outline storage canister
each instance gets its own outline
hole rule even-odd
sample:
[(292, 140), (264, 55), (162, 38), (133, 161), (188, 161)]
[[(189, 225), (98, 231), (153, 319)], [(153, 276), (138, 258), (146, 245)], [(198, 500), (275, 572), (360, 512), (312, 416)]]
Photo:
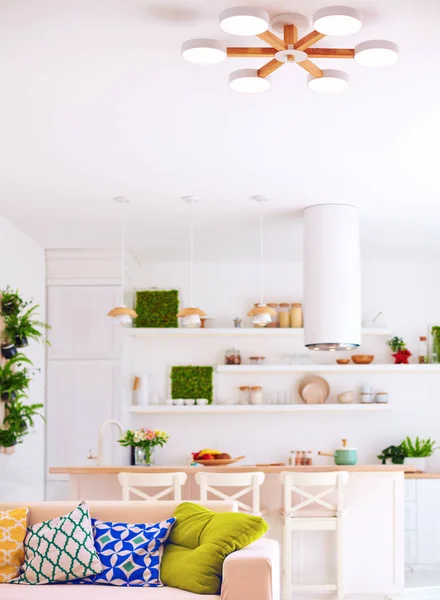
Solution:
[(239, 401), (238, 399), (239, 404), (244, 405), (249, 404), (250, 398), (250, 390), (249, 386), (240, 386), (239, 389)]
[(290, 326), (293, 328), (303, 328), (303, 318), (302, 303), (294, 303), (291, 305), (290, 316)]
[(286, 328), (290, 327), (290, 304), (286, 303), (280, 303), (279, 306), (279, 326), (282, 328)]
[(250, 403), (254, 405), (259, 405), (263, 404), (263, 398), (262, 387), (260, 386), (252, 386), (250, 389)]

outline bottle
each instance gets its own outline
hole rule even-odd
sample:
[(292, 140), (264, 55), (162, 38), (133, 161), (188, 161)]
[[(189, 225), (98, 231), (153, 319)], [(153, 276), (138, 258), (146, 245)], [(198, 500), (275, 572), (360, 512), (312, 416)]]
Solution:
[(303, 328), (303, 320), (302, 303), (292, 303), (290, 311), (290, 327), (295, 328)]
[(312, 466), (313, 463), (312, 458), (312, 451), (309, 450), (307, 453), (307, 466)]
[(295, 466), (301, 466), (301, 452), (299, 451), (297, 451), (295, 457)]
[(307, 466), (307, 460), (306, 451), (302, 451), (301, 464), (303, 466)]
[(287, 303), (280, 303), (279, 306), (279, 327), (282, 328), (286, 328), (290, 327), (290, 311), (289, 313), (290, 305)]
[(419, 350), (418, 363), (420, 364), (424, 364), (428, 362), (427, 357), (427, 337), (425, 336), (420, 336), (419, 341)]
[(295, 451), (291, 450), (290, 453), (288, 462), (290, 466), (293, 466), (295, 463)]

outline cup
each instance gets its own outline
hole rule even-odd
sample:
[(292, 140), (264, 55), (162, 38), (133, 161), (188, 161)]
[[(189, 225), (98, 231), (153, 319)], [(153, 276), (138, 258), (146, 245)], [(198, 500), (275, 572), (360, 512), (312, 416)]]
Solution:
[(373, 403), (374, 399), (374, 394), (372, 393), (361, 393), (360, 402), (366, 404)]
[(364, 394), (372, 394), (373, 392), (373, 387), (370, 385), (363, 385), (361, 388), (361, 393)]
[(184, 402), (184, 404), (188, 406), (196, 404), (195, 403), (195, 399), (185, 399)]
[(203, 398), (200, 398), (196, 399), (196, 404), (200, 406), (204, 406), (208, 404), (208, 399)]
[(388, 403), (388, 393), (386, 392), (377, 392), (375, 398), (375, 402), (377, 403), (384, 404)]
[(342, 393), (337, 396), (338, 403), (344, 404), (345, 403), (353, 403), (354, 399), (354, 395), (353, 391), (347, 391)]
[(173, 405), (178, 406), (183, 406), (184, 404), (184, 399), (178, 398), (180, 399), (174, 399), (173, 401)]

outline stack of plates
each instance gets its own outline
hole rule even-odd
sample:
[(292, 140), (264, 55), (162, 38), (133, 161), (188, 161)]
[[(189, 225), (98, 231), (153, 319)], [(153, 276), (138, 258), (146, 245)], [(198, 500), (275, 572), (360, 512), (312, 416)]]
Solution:
[(301, 398), (306, 404), (320, 404), (325, 402), (329, 395), (330, 389), (328, 382), (324, 379), (318, 376), (306, 376), (299, 384), (298, 392)]

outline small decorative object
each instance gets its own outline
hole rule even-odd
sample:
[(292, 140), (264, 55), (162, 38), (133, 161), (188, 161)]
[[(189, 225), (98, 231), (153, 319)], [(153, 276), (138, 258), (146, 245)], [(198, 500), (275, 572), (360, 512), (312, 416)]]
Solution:
[(428, 362), (427, 340), (427, 336), (420, 336), (419, 341), (419, 348), (418, 363), (420, 364), (424, 364)]
[(383, 462), (381, 464), (386, 464), (387, 460), (391, 459), (391, 462), (394, 464), (403, 465), (406, 457), (406, 452), (401, 443), (400, 445), (392, 445), (382, 450), (381, 454), (376, 457)]
[(388, 402), (388, 393), (386, 392), (377, 392), (375, 396), (375, 402), (379, 404), (387, 404)]
[(440, 363), (440, 326), (436, 325), (429, 325), (429, 340), (430, 344), (429, 355), (429, 362), (434, 363)]
[(241, 363), (241, 355), (240, 350), (235, 348), (232, 348), (225, 351), (225, 364), (228, 365), (240, 365)]
[(396, 336), (386, 342), (392, 351), (392, 355), (395, 360), (395, 364), (408, 364), (408, 360), (412, 355), (406, 347), (406, 345), (403, 339)]
[(405, 453), (405, 459), (404, 464), (414, 468), (418, 472), (423, 472), (425, 469), (425, 458), (430, 457), (436, 451), (436, 442), (430, 438), (425, 440), (418, 437), (417, 436), (413, 442), (408, 435), (402, 442), (401, 446)]
[(209, 366), (173, 366), (171, 370), (171, 395), (173, 399), (178, 398), (186, 399), (189, 398), (206, 398), (210, 404), (213, 400), (213, 367)]
[(349, 364), (350, 360), (351, 359), (336, 359), (336, 363), (340, 365), (345, 365)]
[(234, 324), (234, 328), (242, 328), (242, 319), (238, 317), (237, 317), (233, 320)]
[(143, 428), (139, 430), (126, 430), (124, 437), (119, 440), (120, 444), (125, 447), (133, 447), (134, 449), (135, 465), (150, 466), (153, 464), (153, 451), (156, 446), (162, 447), (167, 443), (169, 436), (165, 431), (148, 429)]
[(337, 396), (338, 403), (344, 404), (353, 403), (354, 399), (354, 392), (352, 391), (347, 391), (343, 393), (342, 393)]
[(178, 321), (177, 316), (179, 305), (178, 290), (143, 290), (136, 292), (136, 309), (137, 317), (134, 323), (135, 328), (149, 327), (152, 328), (174, 328), (178, 327)]
[(353, 363), (360, 365), (366, 365), (372, 363), (374, 359), (374, 355), (352, 355), (351, 359), (352, 359)]
[(249, 358), (250, 364), (251, 365), (264, 365), (265, 361), (265, 357), (261, 356), (253, 356)]

